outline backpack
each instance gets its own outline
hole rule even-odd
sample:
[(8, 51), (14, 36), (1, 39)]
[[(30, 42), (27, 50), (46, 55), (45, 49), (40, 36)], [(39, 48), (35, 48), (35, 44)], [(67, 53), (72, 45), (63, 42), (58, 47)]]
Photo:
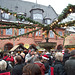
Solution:
[(54, 67), (50, 66), (49, 65), (49, 70), (48, 75), (54, 75)]
[(3, 60), (5, 60), (7, 64), (7, 68), (6, 69), (7, 71), (11, 71), (11, 70), (13, 67), (10, 61), (6, 61), (6, 59), (9, 57), (7, 57)]

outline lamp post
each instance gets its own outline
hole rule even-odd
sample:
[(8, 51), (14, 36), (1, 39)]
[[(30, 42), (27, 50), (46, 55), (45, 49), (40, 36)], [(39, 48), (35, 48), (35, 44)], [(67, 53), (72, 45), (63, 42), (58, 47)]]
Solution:
[(48, 37), (44, 38), (46, 39), (46, 43), (48, 43), (49, 38)]
[(50, 28), (49, 26), (46, 26), (47, 30), (46, 28), (46, 33), (47, 37), (45, 38), (46, 42), (47, 44), (49, 39), (48, 36)]

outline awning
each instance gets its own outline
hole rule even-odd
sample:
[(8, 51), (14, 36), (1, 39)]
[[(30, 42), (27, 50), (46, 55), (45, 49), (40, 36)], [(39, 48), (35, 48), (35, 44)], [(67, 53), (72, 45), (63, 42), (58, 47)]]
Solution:
[(19, 45), (17, 45), (13, 47), (10, 51), (14, 51), (18, 46), (19, 48)]
[(72, 45), (75, 46), (75, 34), (72, 34), (68, 36), (65, 38), (64, 46), (70, 45), (69, 46), (71, 45), (72, 47)]
[(44, 48), (40, 48), (40, 49), (37, 50), (39, 51), (45, 51), (45, 49)]

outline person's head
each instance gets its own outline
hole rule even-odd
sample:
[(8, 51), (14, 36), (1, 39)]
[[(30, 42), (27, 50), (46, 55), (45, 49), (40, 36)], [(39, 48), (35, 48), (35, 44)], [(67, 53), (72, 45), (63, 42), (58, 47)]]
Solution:
[(40, 67), (36, 64), (28, 64), (24, 66), (23, 69), (23, 75), (41, 75), (41, 71)]
[(20, 55), (24, 58), (25, 57), (25, 53), (21, 53)]
[(18, 56), (15, 56), (15, 64), (18, 64), (16, 63), (21, 64), (22, 63), (22, 59), (20, 55), (16, 55)]
[(5, 52), (3, 56), (8, 56), (7, 52), (6, 54)]
[(49, 59), (48, 55), (44, 55), (43, 54), (42, 59), (46, 60), (50, 60)]
[(73, 50), (70, 52), (70, 56), (75, 57), (75, 50)]
[(62, 61), (63, 59), (63, 54), (61, 52), (57, 52), (55, 55), (56, 60)]
[(34, 49), (31, 49), (30, 54), (33, 55), (34, 53)]
[(64, 52), (66, 53), (69, 53), (69, 50), (67, 49), (66, 48)]
[(39, 56), (37, 57), (36, 57), (34, 61), (36, 62), (37, 61), (41, 61), (42, 59), (43, 58)]
[(5, 60), (1, 60), (0, 63), (0, 69), (1, 71), (6, 70), (7, 66), (7, 64)]

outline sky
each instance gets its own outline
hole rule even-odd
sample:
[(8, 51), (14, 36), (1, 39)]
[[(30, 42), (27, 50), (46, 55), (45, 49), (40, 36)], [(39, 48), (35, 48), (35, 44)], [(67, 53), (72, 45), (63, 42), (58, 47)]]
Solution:
[(65, 8), (69, 5), (67, 4), (71, 4), (75, 5), (75, 0), (28, 0), (24, 0), (22, 1), (27, 1), (36, 3), (36, 1), (37, 1), (38, 4), (41, 4), (46, 6), (51, 5), (52, 8), (53, 6), (53, 8), (56, 12), (57, 14), (61, 14), (61, 13), (63, 10)]

